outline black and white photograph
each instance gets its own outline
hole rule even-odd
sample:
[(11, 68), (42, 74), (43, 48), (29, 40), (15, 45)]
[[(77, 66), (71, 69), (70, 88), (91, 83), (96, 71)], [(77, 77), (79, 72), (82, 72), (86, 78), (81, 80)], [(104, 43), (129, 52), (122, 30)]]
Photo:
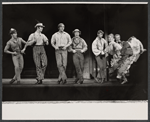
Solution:
[[(148, 2), (117, 3), (113, 2), (109, 3), (95, 2), (50, 2), (46, 3), (42, 2), (3, 2), (2, 5), (2, 104), (18, 103), (40, 103), (49, 102), (55, 105), (61, 103), (66, 103), (70, 104), (86, 102), (90, 105), (94, 103), (104, 102), (105, 103), (118, 101), (123, 102), (125, 101), (134, 103), (135, 101), (142, 102), (148, 102)], [(78, 115), (83, 113), (76, 109), (78, 114)], [(81, 116), (79, 119), (87, 119)], [(3, 112), (7, 114), (8, 109)], [(7, 120), (6, 114), (3, 118)], [(49, 117), (48, 119), (54, 119), (54, 117)], [(145, 113), (144, 118), (148, 117)], [(62, 119), (67, 116), (61, 116)], [(87, 106), (87, 112), (89, 109), (87, 104)], [(97, 119), (101, 119), (100, 115)]]

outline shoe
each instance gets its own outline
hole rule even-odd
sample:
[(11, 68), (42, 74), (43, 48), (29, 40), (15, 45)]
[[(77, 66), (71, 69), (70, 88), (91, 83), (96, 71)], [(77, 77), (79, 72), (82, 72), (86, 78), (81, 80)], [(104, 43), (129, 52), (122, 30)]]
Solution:
[(122, 79), (118, 78), (117, 79), (118, 82), (122, 82)]
[(79, 78), (75, 79), (74, 83), (76, 84), (77, 83), (79, 79), (77, 79)]
[(105, 78), (102, 78), (101, 83), (104, 83), (105, 82)]
[(36, 80), (38, 81), (34, 84), (42, 84), (42, 80)]
[(101, 83), (103, 81), (101, 79), (95, 78), (95, 82), (97, 83)]
[(62, 84), (66, 84), (67, 82), (68, 81), (64, 80), (63, 79)]
[(128, 82), (129, 81), (125, 80), (120, 84), (124, 84)]
[(57, 83), (58, 84), (60, 84), (62, 80), (58, 80)]
[(12, 84), (17, 80), (13, 79), (8, 83)]
[(21, 84), (20, 83), (20, 81), (17, 81), (17, 85)]
[(94, 78), (94, 81), (97, 83), (99, 83), (99, 79), (98, 78)]
[(80, 80), (76, 83), (79, 84), (83, 84), (83, 80)]

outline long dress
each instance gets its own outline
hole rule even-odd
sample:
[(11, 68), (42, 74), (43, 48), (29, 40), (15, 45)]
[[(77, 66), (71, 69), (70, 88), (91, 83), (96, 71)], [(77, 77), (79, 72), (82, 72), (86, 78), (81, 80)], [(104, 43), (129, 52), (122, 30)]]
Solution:
[(129, 72), (128, 71), (133, 63), (137, 61), (140, 55), (141, 54), (142, 54), (144, 50), (143, 47), (142, 43), (137, 39), (135, 37), (131, 37), (130, 39), (129, 37), (129, 40), (125, 42), (121, 51), (122, 57), (117, 63), (116, 66), (118, 70), (117, 77), (118, 78), (123, 80), (123, 83), (127, 82), (127, 79), (125, 75)]

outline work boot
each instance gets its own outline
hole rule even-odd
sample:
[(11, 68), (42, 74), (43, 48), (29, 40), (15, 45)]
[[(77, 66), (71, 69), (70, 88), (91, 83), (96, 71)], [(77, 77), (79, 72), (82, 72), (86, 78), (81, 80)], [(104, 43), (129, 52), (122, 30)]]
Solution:
[(77, 77), (74, 82), (76, 84), (79, 80)]
[(20, 83), (20, 81), (17, 81), (17, 85), (21, 84)]
[(62, 79), (59, 79), (57, 82), (57, 84), (60, 84), (62, 81)]
[(95, 82), (97, 83), (101, 83), (101, 80), (98, 78), (94, 78)]
[(83, 84), (83, 80), (78, 80), (77, 84)]
[(12, 84), (17, 80), (13, 79), (8, 83)]
[(42, 80), (36, 80), (38, 81), (34, 84), (42, 84)]
[(64, 80), (63, 79), (62, 84), (66, 84), (67, 82), (68, 81)]

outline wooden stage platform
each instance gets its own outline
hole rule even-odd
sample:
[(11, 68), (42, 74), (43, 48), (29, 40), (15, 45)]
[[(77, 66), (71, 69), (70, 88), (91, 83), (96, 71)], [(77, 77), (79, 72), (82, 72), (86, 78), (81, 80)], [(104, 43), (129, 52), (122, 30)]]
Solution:
[[(93, 79), (85, 79), (83, 83), (84, 84), (74, 84), (74, 79), (72, 78), (68, 78), (67, 81), (67, 83), (63, 85), (64, 84), (57, 84), (57, 80), (59, 79), (44, 79), (42, 84), (34, 84), (37, 82), (36, 79), (23, 79), (21, 80), (21, 84), (19, 85), (16, 84), (18, 83), (14, 82), (13, 84), (9, 84), (9, 83), (11, 79), (2, 79), (2, 84), (4, 85), (15, 86), (13, 85), (17, 86), (15, 85), (19, 86), (25, 86), (25, 87), (29, 86), (33, 85), (32, 86), (36, 87), (43, 86), (41, 87), (45, 86), (54, 87), (52, 86), (65, 87), (63, 86), (67, 87), (66, 86), (70, 87), (77, 86), (82, 86), (82, 87), (86, 86), (84, 87), (89, 86), (99, 86), (114, 85), (112, 86), (117, 85), (122, 85), (114, 79), (111, 79), (109, 83), (108, 81), (102, 84), (98, 83), (95, 83)], [(125, 83), (124, 85), (126, 85)]]
[[(74, 100), (72, 101), (92, 100), (144, 100), (148, 98), (145, 94), (139, 95), (141, 96), (138, 95), (139, 91), (140, 86), (136, 86), (130, 82), (127, 83), (122, 85), (119, 81), (114, 80), (108, 81), (102, 84), (95, 83), (94, 80), (84, 80), (84, 84), (75, 84), (73, 83), (74, 79), (69, 79), (67, 80), (67, 84), (63, 85), (61, 84), (57, 84), (57, 79), (45, 79), (42, 84), (35, 85), (36, 81), (35, 79), (22, 79), (20, 85), (15, 84), (17, 83), (11, 84), (9, 84), (10, 79), (2, 79), (2, 83), (3, 87), (2, 92), (2, 101), (67, 101)], [(135, 91), (135, 87), (136, 89), (138, 91)]]

